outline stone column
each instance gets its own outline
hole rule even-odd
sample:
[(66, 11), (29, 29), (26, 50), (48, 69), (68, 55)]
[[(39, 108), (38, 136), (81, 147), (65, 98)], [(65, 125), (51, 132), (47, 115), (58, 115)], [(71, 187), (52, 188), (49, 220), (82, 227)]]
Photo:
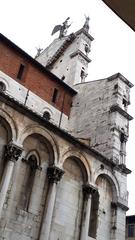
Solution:
[(128, 139), (128, 136), (126, 134), (122, 133), (121, 134), (121, 139), (120, 137), (121, 143), (121, 148), (120, 152), (121, 160), (120, 164), (121, 164), (125, 165), (126, 163), (126, 143)]
[(47, 198), (47, 202), (45, 207), (44, 214), (42, 222), (42, 225), (40, 235), (40, 240), (49, 240), (51, 226), (53, 213), (55, 203), (56, 193), (56, 186), (58, 182), (61, 178), (63, 176), (64, 172), (63, 170), (58, 168), (58, 167), (53, 166), (48, 168), (47, 174), (49, 182), (49, 186)]
[(119, 240), (117, 239), (121, 240), (125, 239), (125, 226), (126, 212), (128, 209), (128, 207), (119, 202), (113, 202), (111, 205), (113, 214), (112, 215), (112, 223), (111, 236), (111, 240)]
[(0, 186), (0, 218), (1, 216), (1, 215), (3, 207), (6, 197), (6, 196), (9, 186), (13, 171), (15, 162), (16, 162), (21, 155), (22, 151), (22, 148), (19, 147), (12, 143), (6, 145), (5, 149), (4, 160), (6, 163), (6, 164), (2, 178), (2, 180)]
[(82, 222), (81, 229), (80, 240), (87, 240), (88, 238), (89, 225), (90, 221), (91, 204), (91, 202), (92, 194), (93, 194), (97, 191), (96, 188), (95, 188), (89, 184), (85, 184), (87, 185), (83, 185), (83, 189), (84, 201), (83, 205)]

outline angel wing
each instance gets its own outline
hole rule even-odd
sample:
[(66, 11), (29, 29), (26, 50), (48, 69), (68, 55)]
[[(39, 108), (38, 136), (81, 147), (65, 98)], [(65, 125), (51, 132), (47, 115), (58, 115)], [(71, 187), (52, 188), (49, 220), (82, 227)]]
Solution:
[(53, 30), (51, 34), (52, 35), (59, 31), (60, 31), (62, 26), (60, 25), (56, 25)]

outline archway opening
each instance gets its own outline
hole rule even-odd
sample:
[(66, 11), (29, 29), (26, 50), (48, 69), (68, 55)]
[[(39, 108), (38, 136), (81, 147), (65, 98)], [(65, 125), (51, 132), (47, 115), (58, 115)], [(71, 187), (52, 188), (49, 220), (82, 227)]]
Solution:
[[(81, 224), (83, 205), (83, 195), (82, 186), (86, 183), (88, 179), (86, 170), (83, 164), (80, 159), (77, 158), (72, 156), (73, 157), (68, 157), (65, 161), (63, 165), (63, 168), (65, 172), (59, 184), (56, 199), (56, 204), (55, 204), (53, 220), (52, 226), (51, 237), (53, 238), (54, 234), (56, 239), (61, 239), (61, 235), (64, 239), (79, 239), (80, 228)], [(58, 227), (59, 224), (59, 229)]]

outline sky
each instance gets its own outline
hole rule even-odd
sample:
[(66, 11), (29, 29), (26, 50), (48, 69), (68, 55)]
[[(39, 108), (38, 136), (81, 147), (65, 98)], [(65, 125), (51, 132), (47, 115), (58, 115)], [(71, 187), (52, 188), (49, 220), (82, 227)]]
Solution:
[[(135, 61), (135, 32), (134, 32), (100, 0), (57, 0), (58, 1), (52, 0), (47, 1), (45, 0), (25, 0), (21, 1), (15, 0), (2, 0), (0, 6), (0, 32), (33, 57), (36, 55), (36, 47), (46, 48), (58, 35), (56, 34), (51, 37), (51, 33), (55, 25), (60, 24), (68, 17), (70, 17), (71, 26), (68, 33), (74, 32), (78, 30), (83, 26), (85, 19), (85, 15), (90, 16), (90, 33), (94, 38), (91, 49), (90, 57), (92, 61), (89, 65), (89, 73), (87, 79), (89, 81), (108, 77), (118, 72), (122, 74), (131, 82), (135, 85), (135, 69), (134, 65)], [(135, 188), (132, 186), (135, 181), (135, 171), (134, 154), (133, 150), (135, 146), (135, 140), (134, 136), (135, 128), (135, 120), (130, 122), (129, 140), (127, 146), (127, 167), (133, 171), (128, 177), (129, 205), (130, 210), (129, 210), (126, 215), (135, 214)], [(129, 107), (129, 114), (135, 118), (135, 87), (131, 89), (131, 104)]]

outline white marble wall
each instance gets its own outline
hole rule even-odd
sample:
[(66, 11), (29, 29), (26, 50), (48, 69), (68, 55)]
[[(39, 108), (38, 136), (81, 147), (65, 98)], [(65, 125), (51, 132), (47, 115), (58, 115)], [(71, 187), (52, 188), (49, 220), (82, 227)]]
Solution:
[[(21, 158), (15, 163), (13, 173), (5, 201), (2, 212), (2, 217), (0, 223), (0, 240), (4, 239), (8, 240), (19, 239), (29, 240), (31, 239), (35, 240), (39, 238), (41, 233), (40, 231), (43, 221), (43, 209), (45, 214), (46, 212), (45, 207), (49, 184), (46, 175), (47, 165), (43, 165), (47, 160), (48, 164), (54, 162), (55, 166), (65, 170), (65, 174), (60, 182), (56, 186), (56, 200), (54, 203), (54, 209), (51, 225), (50, 240), (55, 239), (56, 235), (61, 240), (75, 240), (79, 238), (79, 233), (78, 226), (80, 226), (80, 216), (82, 212), (82, 194), (81, 189), (83, 182), (81, 181), (87, 182), (98, 189), (100, 194), (100, 206), (99, 211), (101, 212), (103, 206), (106, 212), (103, 217), (105, 226), (110, 221), (111, 215), (110, 209), (112, 197), (109, 197), (110, 192), (106, 192), (107, 196), (104, 206), (102, 204), (104, 193), (97, 183), (98, 176), (103, 176), (108, 182), (108, 178), (112, 190), (113, 200), (121, 202), (123, 204), (127, 205), (126, 180), (126, 175), (116, 169), (112, 170), (107, 164), (103, 164), (97, 154), (94, 155), (83, 147), (74, 144), (53, 132), (42, 126), (36, 122), (23, 115), (7, 105), (0, 102), (0, 116), (5, 119), (6, 124), (11, 128), (15, 144), (21, 146), (26, 150), (22, 153), (22, 157), (25, 157), (25, 153), (31, 150), (36, 150), (41, 158), (41, 169), (37, 171), (33, 187), (31, 204), (28, 211), (19, 208), (19, 203), (21, 195), (21, 190), (23, 179), (23, 175), (25, 172), (25, 162), (22, 162)], [(119, 208), (117, 221), (118, 230), (116, 236), (113, 240), (117, 240), (119, 232), (121, 234), (119, 239), (124, 240), (125, 222), (125, 210)], [(112, 240), (107, 230), (105, 229), (103, 224), (97, 227), (97, 240), (105, 240), (104, 236), (107, 234), (108, 240)], [(70, 169), (65, 163), (70, 163), (70, 159), (75, 160), (78, 166), (72, 164)], [(72, 225), (71, 230), (66, 227)], [(101, 167), (101, 162), (104, 166), (105, 167)], [(87, 240), (92, 239), (88, 236)], [(2, 134), (0, 136), (3, 140)]]
[[(112, 112), (111, 107), (115, 105), (119, 106), (123, 110), (127, 113), (127, 109), (128, 108), (124, 109), (123, 100), (123, 96), (129, 103), (129, 96), (130, 88), (128, 82), (124, 82), (121, 77), (114, 77), (111, 81), (108, 79), (104, 79), (75, 85), (75, 88), (78, 92), (74, 99), (69, 120), (69, 131), (76, 137), (80, 139), (89, 139), (91, 147), (97, 150), (109, 158), (119, 162), (120, 160), (119, 156), (120, 152), (120, 134), (123, 130), (123, 133), (128, 136), (129, 128), (129, 121), (127, 118), (117, 111)], [(119, 86), (115, 90), (116, 86)]]

